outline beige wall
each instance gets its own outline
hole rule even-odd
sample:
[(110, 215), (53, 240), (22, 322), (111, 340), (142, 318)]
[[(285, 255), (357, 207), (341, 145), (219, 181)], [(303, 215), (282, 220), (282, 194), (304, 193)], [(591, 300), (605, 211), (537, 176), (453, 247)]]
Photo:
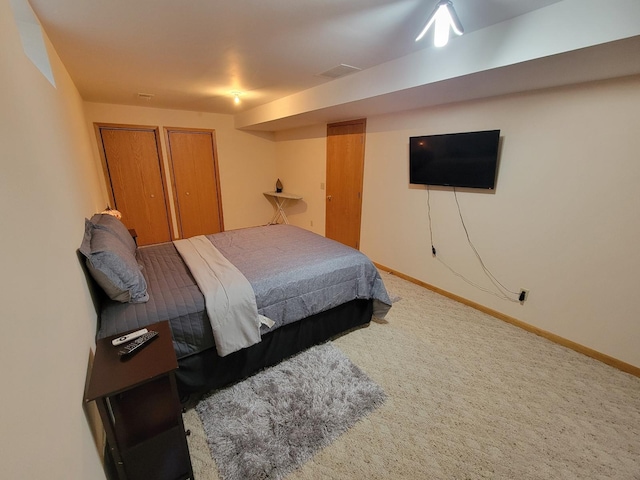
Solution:
[[(635, 297), (640, 260), (638, 212), (640, 208), (640, 135), (640, 78), (636, 77), (503, 97), (368, 118), (361, 245), (364, 252), (383, 265), (633, 365), (640, 366), (640, 306)], [(495, 194), (460, 190), (457, 197), (472, 241), (491, 272), (510, 290), (530, 289), (530, 299), (523, 305), (506, 301), (469, 285), (431, 256), (426, 188), (408, 185), (408, 142), (409, 136), (490, 129), (501, 129), (502, 145), (499, 175)], [(451, 189), (432, 187), (430, 197), (434, 242), (441, 258), (452, 268), (483, 288), (493, 290), (466, 240)], [(278, 134), (279, 165), (303, 172), (305, 158), (312, 172), (324, 170), (325, 145), (314, 130), (303, 129)], [(295, 186), (303, 196), (322, 201), (313, 184)]]
[[(264, 224), (268, 222), (273, 212), (269, 202), (261, 192), (273, 190), (277, 179), (274, 134), (262, 133), (249, 133), (236, 130), (233, 126), (233, 116), (226, 115), (154, 108), (92, 103), (86, 102), (85, 107), (87, 128), (92, 138), (95, 163), (100, 166), (100, 159), (95, 138), (93, 123), (112, 123), (160, 126), (162, 149), (166, 168), (168, 172), (164, 127), (183, 127), (209, 129), (215, 130), (219, 167), (224, 223), (226, 230)], [(170, 180), (167, 191), (171, 191)]]
[(0, 416), (0, 469), (2, 478), (57, 479), (104, 479), (100, 460), (83, 409), (83, 394), (88, 360), (96, 328), (96, 317), (76, 253), (83, 237), (83, 218), (92, 214), (103, 202), (79, 95), (54, 51), (48, 48), (56, 87), (52, 86), (24, 54), (16, 24), (8, 0), (0, 1), (0, 201), (2, 269), (0, 284), (2, 310)]
[(303, 196), (302, 200), (289, 202), (285, 210), (290, 223), (322, 235), (325, 233), (325, 191), (323, 187), (326, 177), (326, 125), (321, 125), (276, 133), (277, 147), (277, 166), (278, 174), (283, 184), (285, 192), (297, 193)]

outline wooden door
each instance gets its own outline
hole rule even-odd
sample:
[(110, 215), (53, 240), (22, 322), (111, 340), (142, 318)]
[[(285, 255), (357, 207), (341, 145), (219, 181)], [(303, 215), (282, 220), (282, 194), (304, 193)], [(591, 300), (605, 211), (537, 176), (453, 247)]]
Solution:
[(211, 234), (223, 231), (223, 222), (219, 178), (215, 145), (214, 131), (173, 128), (166, 128), (167, 142), (172, 173), (176, 211), (181, 237), (188, 238), (197, 235)]
[(327, 130), (326, 229), (325, 236), (357, 249), (359, 248), (362, 198), (366, 120), (361, 119), (348, 122), (329, 124)]
[(122, 221), (128, 228), (136, 230), (138, 246), (171, 241), (168, 201), (165, 191), (165, 178), (161, 158), (158, 128), (117, 125), (95, 124), (109, 193), (113, 207), (122, 213)]

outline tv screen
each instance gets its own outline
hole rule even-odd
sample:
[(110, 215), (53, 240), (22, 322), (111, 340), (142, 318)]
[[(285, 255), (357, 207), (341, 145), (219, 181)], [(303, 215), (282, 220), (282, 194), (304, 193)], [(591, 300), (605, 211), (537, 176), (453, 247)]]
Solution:
[(496, 178), (500, 130), (484, 131), (410, 137), (410, 184), (416, 184), (461, 187), (485, 189), (494, 189)]

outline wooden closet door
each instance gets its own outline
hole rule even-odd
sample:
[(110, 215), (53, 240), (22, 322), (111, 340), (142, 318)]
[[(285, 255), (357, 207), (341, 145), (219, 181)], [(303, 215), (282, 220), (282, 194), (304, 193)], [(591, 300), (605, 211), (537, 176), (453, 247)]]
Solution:
[(357, 249), (359, 249), (364, 161), (366, 119), (329, 124), (327, 130), (326, 217), (325, 236)]
[(197, 130), (173, 128), (165, 128), (173, 178), (175, 204), (181, 237), (186, 238), (198, 235), (217, 233), (223, 231), (223, 222), (219, 178), (215, 146), (214, 132), (210, 130)]
[(167, 201), (165, 192), (159, 140), (159, 132), (157, 128), (104, 125), (96, 125), (103, 160), (113, 207), (122, 213), (122, 221), (128, 228), (136, 230), (138, 246), (171, 241), (171, 236)]

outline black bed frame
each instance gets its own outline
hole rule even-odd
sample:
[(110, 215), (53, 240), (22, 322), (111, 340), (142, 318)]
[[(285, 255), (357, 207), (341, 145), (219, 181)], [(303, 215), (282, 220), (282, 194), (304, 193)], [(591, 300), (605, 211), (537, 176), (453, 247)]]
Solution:
[(223, 357), (218, 356), (216, 350), (212, 348), (178, 360), (179, 367), (176, 376), (183, 403), (190, 404), (206, 392), (220, 388), (243, 379), (264, 368), (275, 364), (286, 358), (347, 331), (369, 324), (373, 310), (373, 301), (357, 299), (331, 309), (283, 326), (262, 336), (261, 342)]

